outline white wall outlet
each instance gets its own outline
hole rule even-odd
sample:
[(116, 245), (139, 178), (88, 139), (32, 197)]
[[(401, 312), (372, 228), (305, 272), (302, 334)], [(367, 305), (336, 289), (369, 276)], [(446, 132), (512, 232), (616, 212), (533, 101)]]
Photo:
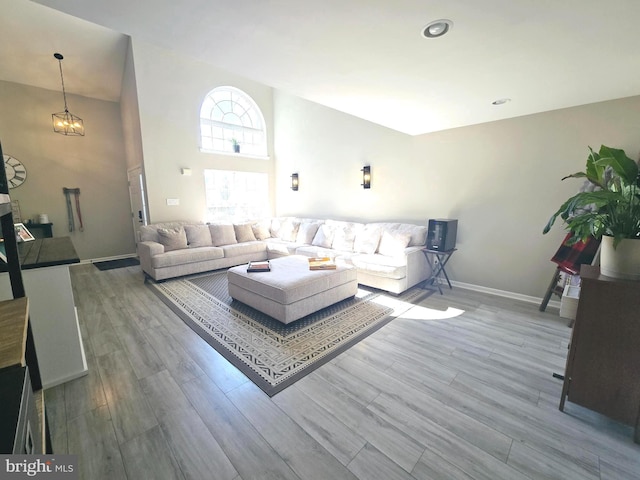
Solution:
[(177, 206), (181, 203), (180, 202), (178, 198), (167, 198), (166, 200), (166, 204), (169, 206)]

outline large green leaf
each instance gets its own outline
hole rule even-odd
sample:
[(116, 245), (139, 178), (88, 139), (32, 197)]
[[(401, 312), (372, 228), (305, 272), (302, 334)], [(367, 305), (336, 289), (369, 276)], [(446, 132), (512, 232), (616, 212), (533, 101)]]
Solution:
[[(589, 147), (590, 153), (587, 160), (586, 167), (586, 171), (585, 175), (589, 181), (603, 188), (604, 188), (604, 175), (605, 167), (599, 167), (597, 162), (600, 160), (600, 155), (593, 151), (592, 147)], [(573, 176), (577, 176), (575, 173)]]
[(602, 145), (599, 152), (600, 158), (594, 163), (599, 167), (606, 168), (606, 166), (611, 166), (615, 173), (628, 185), (636, 183), (638, 175), (638, 166), (636, 162), (628, 157), (623, 150), (612, 148)]

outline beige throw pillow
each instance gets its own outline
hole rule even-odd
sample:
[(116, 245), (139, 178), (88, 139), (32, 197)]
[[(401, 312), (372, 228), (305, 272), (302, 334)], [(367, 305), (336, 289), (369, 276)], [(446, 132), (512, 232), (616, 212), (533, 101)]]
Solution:
[(213, 246), (220, 246), (233, 244), (237, 244), (234, 227), (232, 224), (213, 224), (209, 225)]
[(235, 237), (238, 243), (248, 242), (256, 240), (251, 224), (234, 224)]
[(278, 231), (278, 238), (287, 241), (295, 241), (296, 239), (300, 222), (297, 222), (288, 219), (282, 222)]
[(208, 225), (185, 225), (184, 228), (186, 234), (188, 245), (191, 248), (210, 246), (212, 246), (212, 240), (210, 232)]
[(411, 238), (411, 234), (407, 232), (392, 231), (394, 232), (384, 231), (381, 237), (380, 243), (378, 247), (378, 253), (383, 255), (395, 257), (403, 255), (405, 249), (408, 245)]
[(362, 230), (357, 233), (354, 243), (354, 251), (359, 253), (370, 254), (374, 254), (378, 248), (381, 236), (381, 228), (377, 225), (366, 225)]
[(332, 249), (340, 251), (349, 252), (353, 251), (354, 242), (356, 235), (356, 226), (352, 224), (347, 224), (335, 229), (334, 237), (332, 243)]
[(302, 222), (299, 227), (296, 239), (296, 243), (307, 244), (311, 244), (319, 228), (320, 224), (315, 222)]
[(160, 243), (164, 246), (165, 252), (187, 248), (187, 239), (185, 231), (183, 227), (179, 227), (171, 229), (161, 228), (157, 230)]
[(321, 247), (326, 248), (331, 248), (333, 240), (333, 230), (327, 225), (323, 223), (318, 230), (312, 242), (312, 245)]
[(400, 224), (396, 230), (396, 231), (410, 234), (410, 241), (408, 246), (418, 246), (425, 245), (426, 241), (427, 233), (427, 227), (410, 224)]
[(280, 218), (273, 218), (272, 220), (271, 218), (270, 231), (270, 237), (276, 238), (280, 238), (279, 233), (279, 231), (284, 221), (284, 219)]
[(270, 224), (266, 224), (262, 222), (259, 222), (252, 225), (252, 230), (256, 239), (259, 240), (263, 240), (271, 238)]

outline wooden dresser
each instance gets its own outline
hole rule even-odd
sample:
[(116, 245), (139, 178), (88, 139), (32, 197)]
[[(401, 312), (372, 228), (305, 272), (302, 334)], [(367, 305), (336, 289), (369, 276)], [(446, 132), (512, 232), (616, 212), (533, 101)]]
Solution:
[(565, 399), (635, 428), (634, 441), (640, 444), (640, 282), (616, 279), (600, 275), (599, 267), (583, 265), (580, 272), (582, 284), (566, 367), (563, 389), (559, 409), (564, 410)]

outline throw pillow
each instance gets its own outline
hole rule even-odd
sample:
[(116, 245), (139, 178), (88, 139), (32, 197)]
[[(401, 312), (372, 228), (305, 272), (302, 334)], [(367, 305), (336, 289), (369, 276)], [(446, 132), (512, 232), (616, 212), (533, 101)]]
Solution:
[(408, 246), (421, 246), (425, 245), (426, 241), (427, 233), (427, 227), (410, 224), (400, 224), (396, 230), (397, 231), (410, 234), (411, 238)]
[(251, 224), (240, 224), (238, 225), (234, 224), (235, 237), (238, 243), (248, 242), (257, 240), (253, 232)]
[(186, 234), (188, 245), (191, 248), (210, 246), (212, 246), (212, 240), (210, 232), (208, 225), (185, 225), (184, 228)]
[(269, 221), (265, 222), (258, 222), (252, 225), (252, 230), (256, 239), (259, 240), (263, 240), (271, 238), (270, 226), (270, 222)]
[(377, 252), (383, 255), (395, 257), (403, 255), (405, 249), (409, 244), (411, 237), (410, 233), (406, 232), (390, 231), (383, 231)]
[(159, 237), (157, 231), (157, 227), (149, 225), (147, 226), (140, 226), (139, 231), (139, 241), (141, 242), (146, 241), (150, 241), (159, 243)]
[(270, 237), (276, 238), (280, 238), (279, 231), (284, 221), (284, 219), (280, 218), (274, 218), (271, 220), (270, 229)]
[(185, 231), (183, 227), (171, 228), (173, 229), (161, 228), (157, 230), (157, 231), (160, 242), (163, 245), (166, 252), (174, 250), (184, 249), (187, 248), (187, 239)]
[(374, 254), (378, 248), (381, 236), (381, 228), (377, 225), (366, 225), (356, 236), (354, 243), (354, 251), (359, 253), (370, 254)]
[(296, 243), (307, 244), (311, 244), (321, 224), (314, 222), (304, 222), (299, 225), (298, 232), (296, 239)]
[(353, 251), (354, 242), (356, 235), (356, 228), (357, 228), (355, 224), (347, 224), (335, 230), (332, 245), (332, 249), (340, 251), (349, 252)]
[(287, 241), (295, 241), (297, 236), (298, 230), (300, 224), (301, 223), (286, 219), (281, 225), (278, 231), (278, 238)]
[(325, 224), (321, 225), (313, 239), (312, 245), (321, 247), (326, 248), (331, 248), (333, 240), (333, 232), (331, 228)]
[(209, 225), (213, 246), (217, 246), (228, 245), (237, 243), (234, 227), (232, 224), (213, 224)]

